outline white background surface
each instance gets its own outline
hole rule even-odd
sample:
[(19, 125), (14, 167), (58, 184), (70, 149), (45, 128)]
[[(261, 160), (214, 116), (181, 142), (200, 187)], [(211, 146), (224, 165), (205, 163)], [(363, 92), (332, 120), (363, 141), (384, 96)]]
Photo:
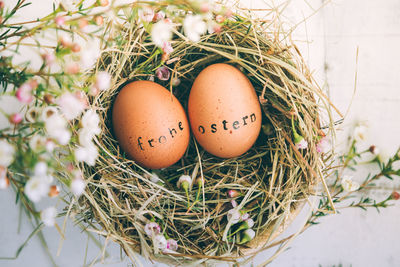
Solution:
[[(298, 42), (303, 54), (321, 85), (329, 85), (329, 94), (334, 104), (344, 113), (351, 102), (354, 86), (354, 78), (356, 71), (356, 51), (359, 46), (358, 82), (356, 93), (344, 127), (349, 128), (355, 120), (366, 121), (370, 127), (369, 137), (364, 145), (376, 144), (383, 152), (391, 155), (400, 144), (400, 66), (400, 0), (333, 0), (305, 23), (299, 25), (294, 37)], [(323, 219), (321, 224), (311, 228), (298, 237), (292, 244), (290, 249), (281, 254), (270, 266), (332, 266), (341, 263), (345, 266), (400, 266), (400, 204), (377, 213), (375, 210), (364, 211), (352, 209), (344, 210), (338, 215), (333, 215)], [(18, 210), (14, 203), (14, 194), (10, 191), (0, 191), (0, 257), (12, 256), (32, 230), (26, 218), (22, 217), (22, 226), (19, 233), (17, 228)], [(72, 227), (69, 220), (65, 241), (60, 256), (56, 257), (56, 262), (61, 266), (83, 266), (87, 237), (76, 227)], [(36, 236), (29, 243), (16, 261), (0, 261), (0, 266), (51, 266)], [(294, 24), (302, 20), (323, 4), (322, 0), (293, 0), (285, 12), (287, 20)], [(28, 20), (47, 13), (51, 10), (51, 0), (33, 0), (34, 4), (21, 13), (20, 20)], [(103, 263), (107, 266), (130, 266), (129, 261), (120, 262), (118, 246), (110, 243), (107, 249), (112, 257)], [(60, 237), (55, 228), (49, 228), (44, 230), (52, 255), (56, 254)], [(370, 193), (378, 197), (384, 198), (395, 189), (392, 184), (383, 185), (386, 189)], [(89, 241), (87, 264), (101, 252)], [(258, 8), (267, 6), (261, 1), (241, 1), (242, 6)], [(256, 258), (255, 264), (262, 263), (270, 253), (265, 253)], [(362, 172), (358, 172), (356, 179), (363, 179)], [(295, 223), (292, 227), (294, 231), (300, 223)], [(153, 264), (144, 262), (145, 267)], [(344, 140), (345, 132), (339, 140)], [(308, 43), (301, 42), (307, 39)]]

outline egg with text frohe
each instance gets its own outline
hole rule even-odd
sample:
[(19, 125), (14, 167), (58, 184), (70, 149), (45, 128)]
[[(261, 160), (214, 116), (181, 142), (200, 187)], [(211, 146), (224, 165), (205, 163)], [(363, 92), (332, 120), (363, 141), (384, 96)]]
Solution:
[(156, 83), (149, 81), (135, 81), (122, 88), (115, 100), (112, 112), (112, 119), (114, 134), (120, 145), (123, 150), (132, 159), (140, 165), (152, 169), (161, 169), (172, 165), (178, 161), (184, 154), (189, 144), (190, 133), (189, 124), (184, 109), (175, 96), (164, 87)]
[(253, 146), (257, 139), (261, 128), (261, 110), (256, 93), (250, 81), (243, 73), (233, 66), (226, 64), (213, 64), (202, 70), (195, 80), (190, 92), (188, 104), (188, 113), (192, 131), (199, 144), (208, 152), (216, 156), (223, 158), (230, 158), (239, 156), (245, 153)]

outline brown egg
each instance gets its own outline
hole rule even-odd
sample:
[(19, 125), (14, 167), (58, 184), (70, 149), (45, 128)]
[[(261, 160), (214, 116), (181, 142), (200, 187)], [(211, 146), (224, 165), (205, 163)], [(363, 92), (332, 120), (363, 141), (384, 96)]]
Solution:
[(256, 93), (251, 83), (243, 73), (233, 66), (226, 64), (215, 64), (207, 67), (197, 77), (192, 87), (189, 98), (188, 107), (188, 113), (192, 131), (197, 141), (205, 150), (214, 155), (223, 158), (229, 158), (241, 155), (250, 149), (255, 142), (259, 134), (261, 127), (261, 110)]
[(136, 161), (141, 166), (153, 169), (158, 169), (167, 167), (175, 163), (182, 157), (186, 150), (189, 142), (190, 133), (188, 121), (184, 110), (178, 100), (167, 89), (156, 83), (149, 81), (135, 81), (127, 85), (121, 90), (116, 99), (113, 108), (112, 117), (114, 132), (119, 144), (129, 157)]

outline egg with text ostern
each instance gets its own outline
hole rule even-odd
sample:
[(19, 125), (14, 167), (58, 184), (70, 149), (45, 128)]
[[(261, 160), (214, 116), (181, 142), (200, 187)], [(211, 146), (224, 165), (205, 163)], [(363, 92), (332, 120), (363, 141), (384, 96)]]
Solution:
[(214, 155), (223, 158), (230, 158), (242, 155), (251, 148), (256, 141), (260, 132), (261, 126), (261, 109), (256, 92), (248, 78), (239, 70), (231, 65), (218, 63), (211, 65), (201, 71), (195, 80), (190, 92), (188, 104), (188, 114), (192, 131), (197, 141), (205, 150)]
[(115, 100), (112, 112), (112, 120), (114, 133), (120, 145), (127, 155), (141, 166), (153, 169), (158, 169), (170, 166), (177, 162), (184, 155), (189, 143), (190, 133), (189, 124), (184, 110), (178, 99), (162, 86), (156, 83), (149, 81), (135, 81), (122, 88)]

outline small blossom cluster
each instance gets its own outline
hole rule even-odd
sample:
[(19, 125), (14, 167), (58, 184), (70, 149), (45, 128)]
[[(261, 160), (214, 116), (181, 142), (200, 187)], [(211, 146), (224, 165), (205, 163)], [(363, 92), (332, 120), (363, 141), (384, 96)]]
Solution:
[(147, 223), (144, 227), (144, 230), (148, 237), (152, 239), (153, 244), (156, 254), (159, 250), (160, 251), (164, 253), (172, 253), (176, 252), (178, 248), (178, 244), (176, 240), (171, 238), (165, 238), (165, 237), (161, 232), (161, 228), (158, 223), (154, 222), (149, 222), (151, 223)]
[[(255, 234), (254, 230), (252, 228), (254, 225), (254, 221), (247, 212), (238, 209), (238, 204), (233, 198), (231, 201), (232, 209), (228, 210), (227, 215), (227, 220), (233, 225), (238, 225), (236, 230), (230, 235), (236, 234), (237, 238), (237, 243), (242, 244), (246, 243), (250, 241), (254, 238)], [(236, 195), (237, 190), (229, 190), (228, 193), (229, 196)]]
[[(201, 40), (201, 36), (207, 33), (211, 34), (220, 32), (222, 26), (232, 15), (231, 10), (226, 8), (222, 11), (220, 6), (212, 5), (207, 2), (203, 2), (199, 8), (199, 14), (195, 14), (189, 13), (185, 15), (182, 24), (183, 31), (188, 41), (193, 42), (198, 42)], [(177, 20), (176, 23), (180, 22), (180, 16), (174, 18), (174, 14), (180, 12), (175, 10), (176, 11), (169, 12), (171, 16), (167, 16), (166, 12), (162, 11), (155, 12), (154, 8), (148, 7), (144, 7), (139, 10), (139, 21), (146, 23), (151, 23), (151, 30), (150, 32), (151, 38), (154, 44), (161, 49), (163, 62), (167, 62), (167, 60), (174, 50), (172, 44), (172, 39), (174, 30), (177, 24), (174, 24), (173, 19)], [(163, 81), (169, 80), (171, 76), (170, 71), (165, 65), (156, 70), (156, 77)], [(180, 83), (180, 79), (174, 78), (171, 83), (176, 86)]]
[[(2, 130), (2, 138), (0, 138), (0, 189), (7, 189), (10, 184), (19, 188), (29, 202), (37, 203), (46, 197), (54, 198), (60, 194), (60, 188), (55, 178), (55, 173), (64, 168), (69, 179), (63, 181), (69, 188), (70, 192), (77, 197), (83, 194), (86, 184), (81, 171), (76, 165), (83, 163), (93, 166), (98, 158), (98, 150), (94, 140), (96, 136), (100, 134), (100, 119), (97, 111), (89, 106), (89, 96), (93, 97), (110, 88), (111, 80), (110, 74), (105, 71), (98, 71), (94, 74), (84, 74), (84, 70), (91, 68), (100, 56), (100, 42), (94, 33), (89, 33), (88, 26), (92, 25), (97, 27), (94, 32), (99, 33), (98, 29), (103, 23), (103, 15), (99, 14), (71, 18), (69, 10), (77, 7), (78, 1), (68, 4), (69, 1), (61, 1), (60, 6), (48, 20), (54, 20), (54, 24), (49, 21), (48, 28), (59, 28), (68, 29), (69, 35), (62, 35), (58, 37), (56, 49), (48, 48), (44, 50), (38, 46), (37, 53), (41, 56), (42, 64), (40, 71), (32, 73), (28, 69), (25, 77), (21, 71), (22, 82), (13, 82), (16, 89), (12, 94), (16, 101), (20, 103), (24, 112), (9, 112), (1, 110), (7, 117), (12, 127), (12, 131)], [(40, 211), (40, 218), (47, 227), (55, 225), (56, 210), (53, 206)], [(13, 178), (13, 173), (18, 173), (26, 179), (17, 182)], [(109, 1), (97, 1), (95, 6), (107, 6)], [(76, 35), (84, 36), (84, 44)], [(66, 161), (60, 160), (59, 155), (65, 156)], [(90, 9), (80, 9), (80, 13), (84, 13)], [(87, 81), (85, 85), (81, 85), (83, 80)]]

